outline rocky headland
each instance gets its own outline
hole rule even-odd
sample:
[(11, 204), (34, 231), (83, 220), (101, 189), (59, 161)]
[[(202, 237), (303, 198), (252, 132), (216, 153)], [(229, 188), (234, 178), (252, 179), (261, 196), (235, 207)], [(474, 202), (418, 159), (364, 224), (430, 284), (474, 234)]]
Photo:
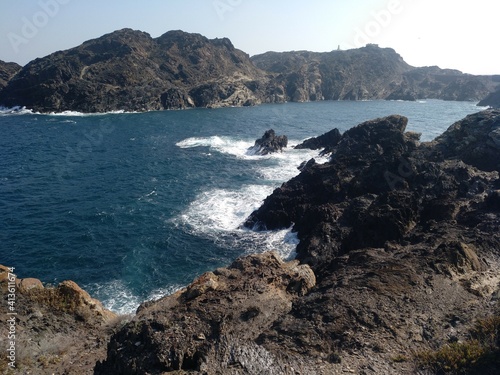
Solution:
[[(418, 134), (406, 131), (407, 118), (396, 115), (365, 122), (341, 134), (336, 131), (303, 144), (327, 149), (331, 159), (323, 164), (307, 162), (299, 175), (276, 189), (244, 224), (256, 230), (294, 227), (300, 240), (295, 261), (284, 262), (273, 252), (240, 257), (230, 265), (201, 275), (192, 284), (172, 295), (142, 304), (135, 315), (126, 319), (114, 316), (72, 282), (64, 282), (56, 287), (45, 287), (36, 279), (17, 280), (19, 348), (27, 350), (20, 357), (20, 371), (4, 373), (108, 374), (403, 374), (498, 374), (500, 353), (500, 154), (500, 111), (491, 109), (471, 115), (453, 125), (433, 142), (421, 143)], [(1, 268), (0, 275), (3, 299), (6, 300), (6, 268)]]
[(229, 38), (209, 39), (201, 35), (172, 30), (155, 39), (145, 32), (123, 29), (86, 42), (77, 47), (33, 60), (24, 67), (0, 62), (0, 105), (8, 107), (21, 106), (40, 112), (78, 111), (82, 112), (141, 111), (203, 107), (248, 106), (264, 103), (273, 103), (327, 100), (412, 100), (427, 98), (479, 101), (495, 90), (498, 85), (498, 76), (476, 76), (453, 70), (434, 67), (411, 67), (392, 49), (370, 45), (357, 49), (319, 53), (305, 51), (276, 53), (270, 52), (252, 57), (233, 46)]
[(491, 93), (483, 99), (478, 103), (478, 106), (487, 106), (495, 108), (500, 108), (500, 89), (497, 89), (497, 91)]

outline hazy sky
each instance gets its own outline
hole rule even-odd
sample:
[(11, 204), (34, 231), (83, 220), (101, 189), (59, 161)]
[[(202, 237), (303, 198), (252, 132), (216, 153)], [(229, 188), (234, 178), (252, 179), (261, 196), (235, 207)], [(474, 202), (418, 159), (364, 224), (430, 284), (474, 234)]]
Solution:
[(497, 43), (497, 30), (500, 3), (496, 0), (301, 0), (66, 0), (2, 0), (2, 10), (0, 14), (0, 60), (14, 61), (22, 65), (35, 58), (76, 46), (87, 40), (126, 27), (145, 31), (156, 37), (170, 30), (176, 29), (203, 34), (209, 38), (228, 37), (236, 47), (252, 55), (270, 51), (308, 50), (321, 52), (336, 49), (340, 45), (342, 49), (360, 47), (368, 43), (376, 43), (383, 47), (392, 47), (410, 64), (416, 66), (438, 65), (442, 68), (452, 68), (475, 74), (500, 74), (500, 56)]

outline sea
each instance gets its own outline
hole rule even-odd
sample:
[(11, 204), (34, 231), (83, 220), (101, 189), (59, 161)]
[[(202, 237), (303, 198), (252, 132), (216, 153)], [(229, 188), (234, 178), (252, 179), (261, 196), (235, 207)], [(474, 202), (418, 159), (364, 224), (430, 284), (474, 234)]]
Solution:
[[(393, 114), (409, 117), (408, 130), (422, 133), (421, 141), (430, 141), (466, 115), (483, 110), (471, 102), (423, 100), (414, 102), (398, 101), (331, 101), (304, 103), (269, 104), (252, 107), (130, 113), (84, 114), (73, 112), (39, 114), (20, 108), (0, 109), (0, 264), (14, 267), (18, 278), (34, 277), (54, 286), (64, 280), (73, 280), (110, 309), (121, 314), (133, 313), (143, 301), (157, 299), (187, 285), (203, 272), (228, 265), (239, 256), (275, 250), (285, 259), (293, 259), (298, 240), (291, 228), (272, 232), (257, 232), (241, 227), (244, 221), (274, 189), (299, 173), (297, 166), (313, 157), (319, 162), (326, 162), (316, 151), (292, 149), (303, 140), (337, 128), (342, 132), (364, 121)], [(251, 148), (258, 137), (271, 128), (289, 138), (289, 147), (281, 153), (264, 156), (255, 155)]]

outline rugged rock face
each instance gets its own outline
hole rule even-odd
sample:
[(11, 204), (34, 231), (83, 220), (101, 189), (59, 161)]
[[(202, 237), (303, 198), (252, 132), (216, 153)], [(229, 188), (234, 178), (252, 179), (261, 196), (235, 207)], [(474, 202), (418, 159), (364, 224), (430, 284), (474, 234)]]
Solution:
[(294, 373), (293, 366), (298, 371), (303, 367), (313, 369), (317, 361), (304, 359), (293, 353), (270, 352), (257, 343), (260, 334), (271, 327), (277, 318), (288, 313), (297, 299), (306, 294), (316, 283), (315, 276), (308, 265), (300, 265), (298, 261), (284, 263), (274, 252), (237, 259), (229, 268), (222, 268), (202, 275), (187, 288), (153, 303), (147, 303), (139, 308), (136, 318), (123, 329), (112, 337), (108, 347), (108, 358), (96, 366), (95, 374), (157, 374), (169, 372), (179, 373), (276, 374)]
[(495, 170), (500, 172), (500, 160), (498, 157), (500, 154), (500, 110), (492, 110), (470, 115), (454, 124), (442, 135), (436, 139), (436, 148), (445, 158), (457, 158), (468, 164), (476, 167), (482, 170), (491, 171)]
[(248, 105), (260, 103), (266, 76), (250, 62), (248, 55), (236, 49), (227, 38), (210, 40), (198, 34), (191, 34), (180, 31), (171, 31), (155, 39), (143, 32), (124, 29), (87, 42), (80, 46), (66, 51), (57, 52), (41, 59), (37, 59), (26, 65), (0, 94), (0, 103), (8, 106), (21, 105), (43, 112), (70, 110), (86, 112), (99, 112), (115, 110), (140, 111), (177, 108), (217, 106)]
[(170, 31), (154, 39), (147, 33), (127, 29), (123, 29), (86, 42), (75, 48), (54, 53), (46, 57), (32, 61), (24, 67), (0, 65), (0, 106), (25, 106), (36, 111), (46, 112), (70, 110), (86, 112), (101, 112), (117, 110), (140, 111), (197, 107), (248, 106), (259, 104), (292, 101), (389, 99), (415, 100), (419, 98), (435, 98), (449, 100), (481, 100), (498, 86), (498, 76), (474, 76), (435, 67), (415, 68), (407, 64), (394, 50), (373, 45), (353, 50), (318, 53), (304, 51), (278, 53), (270, 52), (250, 58), (247, 54), (235, 48), (228, 38), (210, 40), (198, 34)]
[(0, 90), (2, 90), (7, 85), (10, 80), (17, 72), (21, 70), (21, 66), (15, 63), (11, 63), (5, 62), (0, 60)]
[(281, 152), (283, 148), (286, 148), (288, 143), (288, 138), (284, 135), (276, 136), (274, 129), (269, 129), (271, 130), (266, 131), (263, 136), (255, 141), (255, 145), (248, 150), (257, 155), (265, 155), (277, 152)]
[[(105, 356), (106, 343), (109, 336), (119, 321), (115, 314), (103, 308), (100, 302), (92, 298), (73, 281), (64, 281), (56, 287), (44, 287), (40, 280), (31, 278), (17, 279), (8, 267), (0, 265), (0, 287), (2, 299), (0, 310), (3, 317), (13, 317), (6, 314), (15, 311), (16, 325), (15, 339), (16, 345), (16, 371), (7, 371), (8, 365), (5, 354), (0, 360), (0, 372), (8, 374), (15, 373), (45, 374), (49, 373), (68, 374), (91, 374), (96, 360)], [(8, 305), (8, 293), (15, 294), (14, 304)], [(4, 334), (0, 339), (3, 348), (7, 348), (7, 338)]]
[(334, 129), (320, 136), (307, 139), (300, 144), (295, 146), (295, 149), (309, 149), (314, 150), (323, 149), (323, 154), (330, 153), (333, 149), (338, 143), (340, 141), (341, 137), (340, 131), (338, 129)]
[[(468, 164), (457, 146), (457, 128), (475, 132), (476, 148), (483, 142), (500, 116), (499, 111), (487, 111), (469, 117), (452, 127), (436, 142), (420, 144), (418, 134), (405, 132), (407, 118), (397, 115), (366, 122), (345, 132), (332, 148), (330, 163), (312, 163), (296, 177), (277, 189), (249, 219), (246, 225), (270, 229), (289, 227), (293, 222), (301, 241), (297, 249), (299, 261), (285, 263), (272, 253), (243, 257), (229, 267), (204, 274), (187, 288), (171, 296), (141, 306), (133, 320), (111, 338), (106, 359), (96, 366), (95, 374), (121, 373), (272, 374), (337, 374), (345, 373), (386, 374), (415, 373), (414, 353), (467, 339), (476, 320), (496, 311), (500, 306), (500, 233), (500, 183), (498, 171)], [(489, 369), (478, 373), (498, 374), (498, 368)], [(487, 156), (500, 160), (498, 152)], [(451, 154), (442, 153), (448, 147)]]
[(275, 87), (282, 87), (287, 101), (348, 100), (372, 100), (377, 99), (400, 100), (415, 100), (421, 98), (434, 98), (448, 100), (480, 100), (495, 88), (494, 77), (488, 76), (472, 76), (458, 71), (433, 67), (416, 68), (409, 65), (392, 49), (369, 45), (363, 48), (344, 51), (334, 51), (326, 53), (317, 53), (305, 51), (280, 53), (270, 52), (252, 57), (252, 61), (261, 69), (275, 73)]

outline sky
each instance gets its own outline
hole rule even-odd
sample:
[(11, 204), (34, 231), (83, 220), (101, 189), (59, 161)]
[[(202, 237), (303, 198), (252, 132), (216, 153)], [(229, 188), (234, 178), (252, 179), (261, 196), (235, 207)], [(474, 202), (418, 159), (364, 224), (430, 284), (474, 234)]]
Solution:
[(500, 3), (496, 0), (338, 0), (68, 0), (2, 0), (2, 10), (0, 14), (0, 60), (16, 62), (23, 65), (36, 58), (45, 56), (53, 52), (78, 46), (83, 42), (126, 27), (147, 32), (153, 37), (157, 37), (172, 29), (199, 33), (209, 38), (228, 37), (236, 47), (251, 55), (272, 51), (306, 50), (320, 52), (342, 49), (358, 48), (370, 43), (393, 48), (412, 66), (435, 66), (450, 68), (473, 74), (500, 74), (500, 59), (496, 39)]

